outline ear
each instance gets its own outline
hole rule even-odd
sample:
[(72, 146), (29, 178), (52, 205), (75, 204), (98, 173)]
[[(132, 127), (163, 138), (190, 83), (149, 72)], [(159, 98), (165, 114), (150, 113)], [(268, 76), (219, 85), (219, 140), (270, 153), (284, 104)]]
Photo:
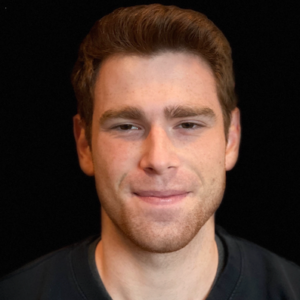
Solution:
[(228, 132), (228, 139), (226, 147), (225, 161), (225, 165), (226, 171), (228, 171), (232, 169), (236, 163), (238, 158), (239, 149), (241, 136), (240, 113), (239, 108), (236, 108), (232, 111), (231, 116), (231, 121), (230, 126)]
[(89, 176), (93, 176), (94, 174), (94, 170), (92, 156), (91, 150), (85, 135), (85, 127), (79, 115), (80, 114), (78, 114), (73, 117), (73, 129), (76, 145), (78, 156), (80, 166), (82, 170), (85, 174)]

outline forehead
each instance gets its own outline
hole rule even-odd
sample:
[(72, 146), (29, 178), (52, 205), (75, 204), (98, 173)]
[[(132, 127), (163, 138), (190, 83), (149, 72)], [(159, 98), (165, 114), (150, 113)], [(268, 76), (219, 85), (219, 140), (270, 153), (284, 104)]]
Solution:
[(211, 69), (207, 63), (202, 59), (194, 54), (182, 52), (164, 52), (151, 56), (123, 55), (118, 55), (110, 57), (102, 63), (95, 85), (94, 96), (94, 106), (96, 110), (102, 110), (130, 105), (144, 107), (149, 105), (159, 107), (171, 105), (193, 105), (208, 106), (217, 110), (221, 109), (219, 103), (217, 96), (216, 83)]

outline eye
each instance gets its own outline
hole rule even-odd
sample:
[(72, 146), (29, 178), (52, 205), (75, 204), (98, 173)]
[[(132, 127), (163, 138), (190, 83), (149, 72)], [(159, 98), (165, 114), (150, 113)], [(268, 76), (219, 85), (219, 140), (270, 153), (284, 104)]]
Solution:
[(184, 129), (195, 129), (199, 127), (201, 127), (201, 125), (195, 123), (189, 122), (184, 122), (186, 123), (181, 123), (179, 126)]
[(121, 124), (123, 125), (119, 125), (113, 128), (121, 131), (137, 130), (139, 130), (139, 128), (137, 126), (130, 124)]

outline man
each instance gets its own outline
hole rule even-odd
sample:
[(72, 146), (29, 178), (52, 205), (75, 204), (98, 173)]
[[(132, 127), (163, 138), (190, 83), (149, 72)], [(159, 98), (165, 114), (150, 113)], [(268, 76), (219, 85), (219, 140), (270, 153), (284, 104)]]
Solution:
[(94, 237), (46, 256), (5, 277), (0, 284), (0, 299), (249, 299), (300, 299), (300, 267), (248, 242), (231, 236), (219, 227), (215, 231), (214, 215), (222, 200), (225, 186), (225, 173), (236, 165), (240, 141), (240, 115), (236, 103), (230, 46), (218, 28), (203, 15), (198, 12), (155, 4), (116, 10), (96, 23), (80, 47), (79, 56), (72, 75), (72, 81), (78, 102), (78, 114), (74, 118), (74, 132), (81, 169), (88, 175), (95, 176), (96, 188), (101, 204), (102, 227), (101, 238)]

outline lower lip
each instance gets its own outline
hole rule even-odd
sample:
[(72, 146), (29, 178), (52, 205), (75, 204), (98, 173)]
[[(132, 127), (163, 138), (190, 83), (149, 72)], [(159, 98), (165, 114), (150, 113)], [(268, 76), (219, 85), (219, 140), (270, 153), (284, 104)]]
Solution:
[(177, 203), (181, 201), (186, 197), (188, 193), (183, 193), (185, 194), (173, 195), (172, 195), (164, 197), (156, 197), (142, 196), (136, 195), (139, 199), (150, 204), (155, 205), (169, 205)]

